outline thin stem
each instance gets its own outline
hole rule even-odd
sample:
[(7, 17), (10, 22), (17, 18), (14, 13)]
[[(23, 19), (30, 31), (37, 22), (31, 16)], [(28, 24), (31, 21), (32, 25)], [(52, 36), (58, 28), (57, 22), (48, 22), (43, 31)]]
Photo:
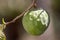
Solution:
[(11, 23), (15, 23), (14, 22), (25, 14), (25, 12), (26, 12), (32, 8), (34, 6), (36, 6), (36, 0), (33, 0), (32, 4), (24, 11), (19, 15), (11, 21), (10, 22), (6, 22), (6, 26), (7, 25)]

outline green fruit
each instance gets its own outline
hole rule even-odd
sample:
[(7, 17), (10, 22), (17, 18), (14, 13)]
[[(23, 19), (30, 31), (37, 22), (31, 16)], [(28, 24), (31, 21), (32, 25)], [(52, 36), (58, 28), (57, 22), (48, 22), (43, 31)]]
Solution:
[(37, 9), (39, 10), (33, 10), (32, 12), (32, 10), (28, 12), (27, 11), (23, 17), (22, 22), (24, 28), (29, 34), (34, 35), (39, 35), (43, 34), (48, 27), (49, 21), (49, 16), (46, 11), (42, 9)]

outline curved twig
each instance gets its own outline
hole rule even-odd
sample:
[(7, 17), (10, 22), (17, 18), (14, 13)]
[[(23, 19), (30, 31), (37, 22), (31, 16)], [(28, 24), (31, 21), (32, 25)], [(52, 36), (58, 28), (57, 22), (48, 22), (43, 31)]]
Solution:
[(36, 5), (35, 1), (36, 3), (36, 0), (33, 0), (32, 4), (24, 11), (19, 15), (11, 21), (10, 22), (6, 22), (6, 26), (7, 25), (11, 23), (15, 23), (14, 22), (25, 14), (25, 12), (26, 12), (31, 9), (34, 5), (36, 6), (35, 3)]

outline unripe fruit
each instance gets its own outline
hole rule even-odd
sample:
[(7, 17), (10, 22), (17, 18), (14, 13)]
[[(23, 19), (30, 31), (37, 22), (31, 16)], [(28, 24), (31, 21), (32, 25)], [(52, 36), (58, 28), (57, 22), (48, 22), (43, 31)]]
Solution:
[(34, 35), (39, 35), (43, 34), (48, 27), (49, 21), (49, 16), (46, 11), (42, 9), (37, 9), (39, 10), (33, 10), (32, 12), (32, 10), (24, 14), (26, 15), (23, 16), (22, 23), (24, 28), (29, 34)]

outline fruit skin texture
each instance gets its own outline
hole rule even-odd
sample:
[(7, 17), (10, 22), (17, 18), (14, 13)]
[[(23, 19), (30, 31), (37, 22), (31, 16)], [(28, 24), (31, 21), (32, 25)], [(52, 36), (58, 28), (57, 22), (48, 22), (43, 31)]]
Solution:
[(44, 12), (42, 8), (40, 11), (40, 8), (39, 10), (31, 11), (30, 11), (24, 14), (26, 15), (23, 16), (22, 23), (24, 28), (29, 34), (34, 35), (39, 35), (43, 34), (48, 27), (48, 25), (49, 19), (47, 18), (49, 18), (47, 13), (45, 11)]

